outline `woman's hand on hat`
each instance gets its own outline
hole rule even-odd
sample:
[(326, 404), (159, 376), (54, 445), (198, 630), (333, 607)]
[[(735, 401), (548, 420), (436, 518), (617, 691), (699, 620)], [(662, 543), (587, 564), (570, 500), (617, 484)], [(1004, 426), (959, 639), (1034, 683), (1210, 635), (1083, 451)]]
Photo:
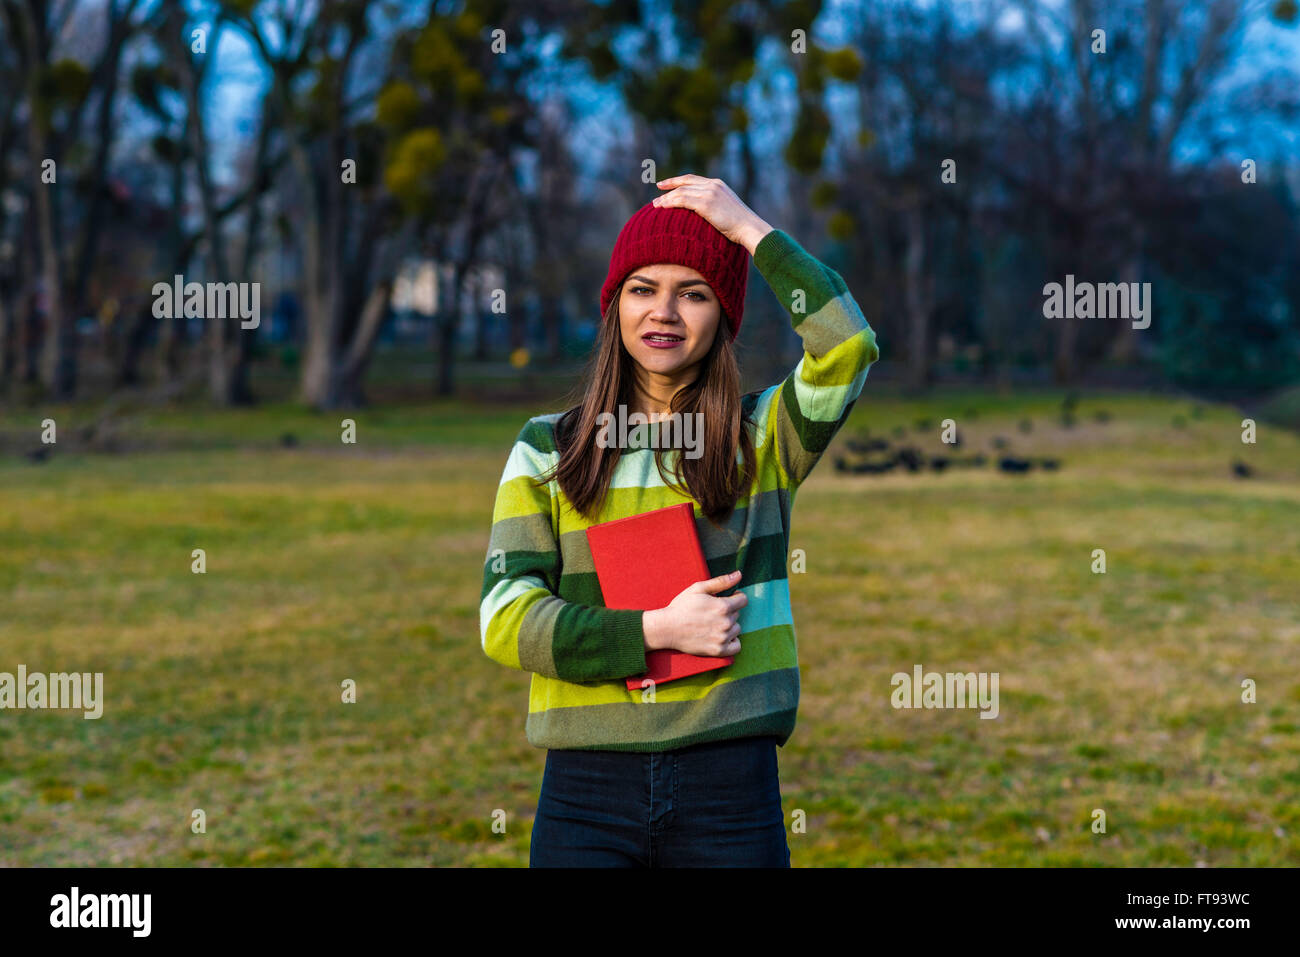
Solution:
[(758, 243), (774, 228), (755, 213), (720, 179), (712, 179), (693, 174), (685, 174), (658, 181), (656, 186), (669, 191), (655, 198), (652, 204), (658, 207), (681, 207), (693, 210), (705, 219), (726, 238), (746, 248), (752, 257)]

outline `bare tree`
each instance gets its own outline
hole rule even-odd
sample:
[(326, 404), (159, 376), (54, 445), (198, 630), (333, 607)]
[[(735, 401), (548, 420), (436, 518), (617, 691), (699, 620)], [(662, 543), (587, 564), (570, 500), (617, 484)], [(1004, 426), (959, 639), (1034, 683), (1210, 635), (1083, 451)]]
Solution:
[[(74, 318), (82, 308), (100, 237), (110, 156), (116, 133), (115, 110), (123, 50), (140, 25), (135, 19), (139, 0), (105, 0), (102, 47), (89, 68), (76, 59), (57, 57), (61, 38), (78, 4), (73, 0), (61, 4), (36, 0), (2, 0), (0, 10), (16, 50), (26, 110), (27, 166), (39, 264), (40, 300), (44, 313), (40, 367), (41, 381), (51, 398), (71, 398), (78, 377)], [(90, 103), (98, 103), (89, 162), (82, 185), (87, 204), (80, 217), (80, 230), (74, 237), (64, 222), (66, 189), (58, 188), (71, 180), (71, 171), (62, 168), (67, 146), (80, 141), (84, 117)], [(36, 298), (28, 287), (19, 295), (29, 303)], [(63, 250), (76, 250), (69, 265), (64, 263)]]
[[(271, 72), (271, 94), (283, 127), (290, 168), (296, 177), (301, 206), (303, 282), (307, 336), (301, 380), (301, 398), (316, 409), (352, 406), (362, 403), (361, 380), (387, 309), (395, 262), (396, 241), (380, 242), (391, 227), (392, 203), (379, 191), (376, 172), (361, 165), (374, 152), (356, 117), (372, 106), (377, 91), (371, 78), (358, 69), (363, 51), (373, 36), (369, 2), (339, 1), (320, 13), (305, 7), (293, 9), (272, 2), (247, 11), (229, 11), (233, 22), (249, 38)], [(308, 93), (303, 93), (303, 80), (315, 79)]]
[[(1008, 164), (1003, 174), (1052, 210), (1055, 233), (1069, 245), (1057, 245), (1055, 267), (1062, 270), (1106, 251), (1121, 279), (1138, 282), (1147, 229), (1144, 223), (1171, 200), (1163, 193), (1173, 178), (1173, 146), (1236, 56), (1247, 22), (1262, 5), (1228, 0), (1215, 0), (1193, 7), (1167, 0), (1121, 0), (1101, 8), (1091, 0), (1072, 0), (1062, 8), (1018, 0), (1032, 48), (1038, 51), (1038, 94), (1029, 103), (1039, 122), (1011, 124), (1012, 149), (1024, 157), (1030, 148), (1041, 149), (1046, 131), (1053, 147), (1053, 163)], [(1053, 369), (1058, 382), (1072, 382), (1078, 373), (1079, 323), (1060, 323)], [(1117, 326), (1112, 355), (1127, 360), (1136, 354), (1136, 331), (1126, 322)], [(1132, 97), (1119, 95), (1124, 88), (1135, 92)]]
[(1, 6), (18, 54), (21, 76), (25, 78), (24, 94), (28, 105), (27, 142), (30, 193), (33, 204), (45, 320), (44, 339), (39, 371), (43, 383), (53, 398), (69, 398), (75, 387), (75, 340), (71, 316), (64, 310), (59, 243), (57, 177), (53, 183), (45, 181), (44, 176), (57, 173), (56, 139), (51, 128), (53, 104), (43, 80), (51, 75), (54, 39), (72, 4), (68, 2), (61, 13), (54, 11), (53, 5), (35, 0), (7, 0)]

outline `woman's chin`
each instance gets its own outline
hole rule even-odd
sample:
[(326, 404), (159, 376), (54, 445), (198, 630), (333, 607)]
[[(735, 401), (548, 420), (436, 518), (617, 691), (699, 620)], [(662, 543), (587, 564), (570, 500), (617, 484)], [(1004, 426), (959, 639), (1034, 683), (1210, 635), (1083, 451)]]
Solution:
[(665, 375), (670, 375), (686, 368), (691, 364), (686, 361), (684, 350), (678, 355), (679, 350), (658, 350), (646, 349), (647, 354), (643, 354), (637, 357), (637, 361), (645, 370)]

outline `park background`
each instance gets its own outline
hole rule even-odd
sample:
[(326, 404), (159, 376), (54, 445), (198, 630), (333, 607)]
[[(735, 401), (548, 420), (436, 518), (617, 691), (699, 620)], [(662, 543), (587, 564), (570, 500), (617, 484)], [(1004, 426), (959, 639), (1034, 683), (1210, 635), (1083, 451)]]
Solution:
[[(1293, 865), (1300, 860), (1300, 608), (1300, 18), (1295, 1), (1090, 0), (439, 3), (0, 0), (0, 670), (104, 672), (105, 713), (0, 710), (0, 865), (524, 865), (545, 754), (524, 740), (528, 675), (493, 664), (480, 649), (478, 605), (494, 492), (512, 441), (527, 417), (567, 407), (594, 337), (599, 288), (618, 229), (664, 177), (689, 171), (722, 178), (754, 209), (842, 274), (877, 334), (881, 354), (844, 429), (800, 493), (791, 536), (804, 570), (790, 574), (803, 684), (798, 726), (779, 758), (793, 861), (797, 865)], [(891, 674), (925, 669), (1000, 673), (1000, 716), (890, 708)], [(799, 338), (753, 268), (740, 353), (746, 390), (780, 381), (799, 359)], [(152, 288), (180, 273), (187, 281), (258, 282), (262, 322), (157, 319)], [(1043, 317), (1043, 285), (1077, 280), (1152, 283), (1152, 323)], [(950, 418), (962, 444), (939, 441)]]

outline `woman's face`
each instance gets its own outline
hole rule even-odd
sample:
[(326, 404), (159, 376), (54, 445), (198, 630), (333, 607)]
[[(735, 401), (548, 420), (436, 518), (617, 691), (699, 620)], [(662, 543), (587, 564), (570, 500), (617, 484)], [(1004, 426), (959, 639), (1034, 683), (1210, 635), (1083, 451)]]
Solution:
[(672, 264), (656, 264), (636, 268), (622, 284), (618, 306), (622, 341), (629, 354), (647, 372), (676, 377), (698, 363), (709, 353), (722, 316), (720, 301), (698, 272), (688, 267)]

